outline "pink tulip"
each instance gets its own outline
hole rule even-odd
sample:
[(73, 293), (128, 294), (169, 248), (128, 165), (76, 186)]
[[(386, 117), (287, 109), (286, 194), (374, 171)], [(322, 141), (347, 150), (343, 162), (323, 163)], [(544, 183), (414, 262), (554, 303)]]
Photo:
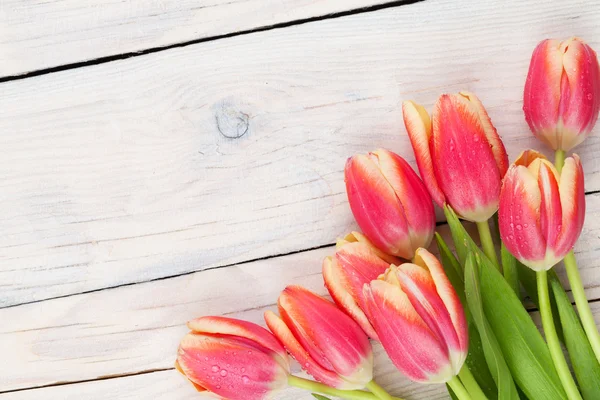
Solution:
[(345, 168), (345, 176), (347, 195), (355, 219), (367, 238), (380, 249), (389, 254), (408, 259), (412, 258), (417, 247), (427, 247), (432, 239), (435, 227), (435, 216), (432, 202), (426, 188), (407, 162), (395, 153), (381, 149), (364, 155), (356, 155), (349, 159)]
[(332, 303), (302, 287), (289, 285), (281, 294), (278, 301), (280, 317), (269, 311), (265, 313), (265, 319), (269, 328), (290, 353), (309, 374), (319, 381), (329, 386), (346, 390), (364, 388), (372, 379), (373, 357), (371, 346), (367, 337), (358, 324)]
[(555, 150), (569, 151), (582, 142), (589, 135), (597, 120), (600, 108), (600, 68), (595, 51), (580, 39), (572, 38), (562, 42), (548, 39), (541, 42), (533, 52), (524, 91), (523, 108), (527, 123), (534, 134)]
[(561, 175), (555, 168), (541, 153), (531, 150), (522, 153), (509, 170), (505, 178), (500, 199), (499, 224), (501, 237), (508, 250), (521, 262), (536, 271), (547, 270), (563, 259), (573, 247), (582, 230), (585, 214), (584, 175), (579, 156), (567, 157)]
[(272, 334), (264, 328), (249, 322), (222, 317), (202, 317), (189, 322), (188, 327), (192, 330), (180, 342), (176, 364), (177, 369), (193, 383), (197, 390), (210, 392), (220, 397), (232, 400), (260, 400), (269, 398), (276, 391), (286, 388), (290, 367), (286, 351)]
[(476, 222), (484, 222), (497, 212), (501, 183), (508, 166), (508, 158), (503, 144), (482, 104), (474, 94), (464, 92), (454, 95), (443, 94), (438, 100), (434, 108), (432, 121), (423, 107), (411, 101), (404, 101), (403, 106), (403, 116), (421, 175), (434, 201), (442, 208), (447, 202), (462, 218)]
[(424, 249), (418, 249), (413, 263), (406, 263), (398, 266), (391, 266), (384, 276), (364, 287), (366, 302), (366, 312), (385, 350), (396, 367), (410, 379), (418, 382), (433, 383), (447, 382), (458, 374), (466, 358), (468, 349), (468, 331), (464, 313), (461, 304), (440, 263), (431, 253)]
[(387, 255), (372, 245), (364, 236), (357, 232), (353, 232), (342, 239), (338, 240), (335, 255), (331, 257), (326, 257), (323, 262), (323, 276), (325, 285), (336, 304), (359, 324), (368, 336), (377, 340), (377, 336), (374, 330), (363, 311), (364, 303), (363, 286), (376, 279), (387, 270), (390, 264), (397, 264), (401, 261), (395, 257)]

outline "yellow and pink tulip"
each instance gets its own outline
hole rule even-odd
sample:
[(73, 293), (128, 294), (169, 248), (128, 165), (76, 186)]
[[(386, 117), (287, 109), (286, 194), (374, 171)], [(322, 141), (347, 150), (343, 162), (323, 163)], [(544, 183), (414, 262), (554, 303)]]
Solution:
[(286, 388), (290, 371), (289, 359), (285, 350), (274, 336), (264, 328), (249, 322), (222, 317), (201, 317), (187, 323), (191, 331), (180, 342), (176, 364), (176, 368), (190, 380), (198, 391), (212, 393), (218, 397), (233, 400), (261, 400), (270, 398), (274, 392)]
[(433, 204), (425, 186), (407, 162), (395, 153), (381, 149), (364, 155), (356, 155), (347, 160), (345, 171), (345, 178), (347, 194), (352, 213), (364, 234), (376, 247), (389, 254), (411, 260), (418, 247), (427, 247), (432, 240), (435, 227), (435, 218)]
[(522, 153), (510, 168), (505, 178), (500, 199), (499, 224), (501, 237), (508, 250), (521, 262), (536, 271), (547, 270), (563, 259), (573, 247), (582, 230), (585, 216), (585, 202), (584, 175), (579, 156), (568, 157), (560, 175), (553, 165), (541, 154), (531, 149)]
[(365, 295), (366, 312), (384, 348), (396, 367), (411, 380), (426, 383), (438, 383), (451, 381), (460, 371), (466, 358), (468, 349), (468, 332), (463, 308), (440, 263), (427, 249), (418, 249), (413, 263), (406, 263), (399, 266), (391, 266), (383, 276), (364, 287)]
[(326, 257), (323, 262), (323, 276), (325, 285), (336, 304), (359, 324), (368, 336), (377, 340), (377, 335), (364, 313), (364, 303), (363, 286), (376, 279), (387, 270), (390, 264), (400, 264), (400, 259), (387, 255), (377, 248), (364, 236), (357, 232), (353, 232), (342, 239), (338, 240), (334, 257)]
[(580, 39), (572, 38), (562, 41), (548, 39), (541, 42), (533, 52), (524, 91), (523, 108), (527, 122), (532, 132), (554, 150), (569, 151), (583, 141), (589, 135), (597, 120), (600, 108), (600, 67), (595, 51)]
[(504, 146), (483, 105), (473, 93), (461, 92), (457, 94), (442, 94), (436, 103), (431, 117), (423, 107), (411, 101), (405, 101), (402, 106), (404, 121), (415, 155), (421, 176), (434, 201), (441, 207), (448, 204), (464, 219), (476, 222), (485, 222), (497, 211), (502, 180), (508, 167), (508, 159)]
[(373, 380), (373, 355), (371, 346), (367, 336), (356, 322), (329, 301), (300, 286), (287, 286), (278, 298), (279, 317), (271, 311), (265, 312), (265, 320), (268, 327), (300, 365), (304, 369), (318, 381), (335, 388), (346, 390), (362, 389)]

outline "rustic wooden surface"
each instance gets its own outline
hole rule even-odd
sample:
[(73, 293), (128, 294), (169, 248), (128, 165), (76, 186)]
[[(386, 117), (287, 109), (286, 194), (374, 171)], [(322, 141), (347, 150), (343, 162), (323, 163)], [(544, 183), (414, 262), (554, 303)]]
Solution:
[[(199, 397), (172, 369), (177, 342), (185, 332), (185, 321), (204, 314), (231, 315), (261, 323), (264, 310), (273, 308), (279, 291), (288, 283), (298, 283), (325, 294), (319, 271), (322, 258), (331, 252), (335, 238), (355, 228), (345, 197), (342, 172), (345, 159), (353, 153), (387, 146), (415, 164), (401, 119), (400, 101), (413, 98), (430, 108), (439, 93), (467, 89), (477, 93), (486, 106), (513, 159), (526, 146), (546, 151), (530, 136), (521, 111), (521, 94), (531, 50), (541, 38), (579, 35), (600, 49), (600, 3), (514, 0), (499, 4), (489, 1), (426, 1), (409, 4), (399, 1), (153, 1), (131, 2), (58, 0), (42, 2), (8, 0), (1, 3), (0, 84), (0, 350), (0, 399), (185, 399)], [(598, 133), (577, 150), (585, 163), (588, 210), (586, 225), (576, 249), (589, 299), (600, 299), (600, 161)], [(377, 379), (395, 394), (411, 399), (447, 398), (443, 385), (414, 385), (398, 375), (377, 345)], [(279, 399), (310, 399), (305, 393), (289, 389)], [(600, 301), (592, 307), (600, 316)]]

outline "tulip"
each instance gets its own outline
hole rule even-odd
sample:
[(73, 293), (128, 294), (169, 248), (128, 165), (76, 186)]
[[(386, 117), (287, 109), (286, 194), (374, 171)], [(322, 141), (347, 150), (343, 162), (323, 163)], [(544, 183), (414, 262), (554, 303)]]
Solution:
[(501, 237), (508, 250), (521, 262), (535, 271), (547, 270), (563, 259), (572, 249), (582, 230), (585, 214), (584, 174), (579, 157), (575, 155), (566, 159), (562, 174), (541, 154), (531, 149), (522, 153), (509, 170), (505, 178), (500, 199), (499, 224)]
[(387, 270), (390, 264), (398, 264), (400, 260), (395, 257), (387, 255), (375, 247), (364, 236), (357, 232), (353, 232), (342, 239), (338, 240), (335, 255), (331, 257), (326, 257), (323, 262), (323, 276), (325, 284), (331, 296), (337, 305), (357, 322), (368, 336), (377, 340), (377, 335), (363, 311), (364, 305), (363, 286), (376, 279)]
[(589, 135), (597, 120), (600, 108), (600, 68), (596, 54), (593, 49), (578, 38), (572, 38), (562, 42), (548, 39), (541, 42), (533, 52), (524, 91), (523, 108), (527, 123), (534, 134), (556, 151), (568, 151), (582, 142)]
[(503, 144), (482, 104), (474, 94), (463, 92), (456, 95), (443, 94), (438, 100), (434, 108), (432, 120), (423, 107), (411, 101), (405, 101), (402, 106), (405, 125), (409, 135), (421, 176), (434, 201), (442, 208), (446, 203), (453, 208), (456, 213), (464, 219), (476, 222), (485, 222), (495, 213), (498, 207), (501, 183), (508, 166), (508, 158)]
[(389, 254), (408, 259), (412, 258), (417, 247), (427, 247), (432, 239), (435, 227), (435, 216), (432, 202), (426, 188), (407, 162), (395, 153), (381, 149), (364, 155), (355, 155), (347, 161), (345, 168), (345, 178), (348, 200), (356, 221), (367, 238), (378, 248)]
[(210, 392), (220, 397), (232, 400), (259, 400), (269, 398), (274, 392), (286, 388), (290, 371), (289, 359), (285, 350), (274, 336), (264, 328), (249, 322), (222, 317), (203, 317), (187, 322), (191, 331), (180, 342), (176, 364), (176, 368), (192, 382), (197, 390)]
[(278, 300), (278, 306), (281, 317), (270, 311), (265, 312), (265, 320), (269, 328), (301, 366), (318, 381), (335, 388), (347, 390), (364, 388), (372, 381), (373, 355), (369, 340), (358, 324), (329, 301), (299, 286), (288, 286), (281, 294)]
[(384, 348), (395, 366), (411, 380), (426, 383), (452, 382), (463, 366), (468, 350), (468, 331), (464, 313), (461, 304), (440, 263), (431, 253), (424, 249), (418, 249), (413, 262), (390, 267), (384, 276), (364, 286), (366, 312)]

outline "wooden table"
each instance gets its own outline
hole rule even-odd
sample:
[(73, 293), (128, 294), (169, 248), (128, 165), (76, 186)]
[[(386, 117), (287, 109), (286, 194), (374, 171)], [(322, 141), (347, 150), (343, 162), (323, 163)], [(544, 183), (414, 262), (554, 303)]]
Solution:
[[(456, 1), (316, 0), (152, 0), (130, 1), (98, 0), (4, 0), (0, 5), (0, 350), (0, 400), (53, 399), (193, 399), (199, 396), (172, 368), (179, 339), (186, 333), (185, 321), (201, 315), (229, 315), (261, 323), (264, 310), (273, 309), (279, 292), (287, 284), (300, 284), (325, 295), (320, 271), (322, 257), (332, 253), (336, 237), (356, 228), (346, 201), (342, 174), (345, 159), (354, 153), (386, 146), (415, 164), (402, 121), (400, 102), (411, 98), (430, 108), (440, 93), (467, 89), (480, 95), (513, 158), (526, 147), (544, 149), (529, 133), (520, 107), (530, 53), (541, 38), (579, 35), (600, 50), (600, 3), (583, 1), (511, 0), (500, 3), (478, 0)], [(587, 221), (576, 251), (589, 298), (600, 300), (600, 128), (578, 149), (586, 171)], [(441, 399), (447, 396), (443, 385), (416, 385), (401, 377), (376, 344), (377, 379), (393, 393), (411, 399)], [(309, 394), (290, 389), (278, 399), (310, 399)], [(593, 302), (592, 307), (600, 315), (600, 302)]]

